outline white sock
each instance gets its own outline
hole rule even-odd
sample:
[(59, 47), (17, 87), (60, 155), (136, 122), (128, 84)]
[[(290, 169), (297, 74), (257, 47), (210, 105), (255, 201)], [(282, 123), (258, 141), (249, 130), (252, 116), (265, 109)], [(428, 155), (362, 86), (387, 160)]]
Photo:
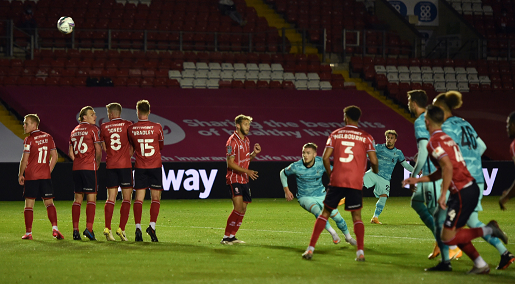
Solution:
[(136, 228), (136, 229), (140, 229), (141, 231), (141, 224), (135, 224)]
[(334, 236), (335, 235), (337, 235), (337, 232), (331, 227), (328, 229), (326, 229), (330, 234)]
[(448, 247), (450, 248), (448, 249), (455, 250), (457, 247), (457, 245), (453, 245)]
[(492, 228), (491, 228), (487, 226), (482, 226), (484, 227), (481, 227), (483, 231), (483, 236), (490, 235), (494, 232), (493, 231)]
[(345, 233), (345, 238), (348, 239), (352, 238), (353, 237), (349, 234), (351, 233), (347, 233), (346, 235)]
[(315, 248), (316, 247), (308, 246), (307, 250), (311, 250), (310, 251), (314, 252)]
[(225, 239), (230, 237), (226, 235), (225, 235), (222, 237)]
[(53, 231), (54, 230), (58, 230), (58, 227), (56, 226), (52, 226)]
[(25, 236), (26, 235), (31, 235), (33, 233), (31, 232), (26, 232)]
[(236, 236), (232, 234), (230, 234), (229, 238), (232, 238)]
[(480, 255), (479, 257), (477, 257), (474, 261), (474, 265), (479, 268), (486, 266), (487, 264), (482, 258)]
[(156, 223), (154, 222), (150, 222), (149, 225), (153, 228), (151, 229), (155, 230), (155, 227)]
[(360, 255), (364, 255), (364, 251), (362, 250), (357, 250), (356, 255), (358, 258)]

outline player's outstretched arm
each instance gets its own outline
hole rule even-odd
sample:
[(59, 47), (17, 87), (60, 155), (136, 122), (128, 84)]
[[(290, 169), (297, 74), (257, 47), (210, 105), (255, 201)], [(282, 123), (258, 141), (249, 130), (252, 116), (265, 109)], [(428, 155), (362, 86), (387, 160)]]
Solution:
[(374, 151), (370, 151), (368, 152), (367, 152), (371, 165), (372, 170), (376, 175), (378, 172), (378, 162), (377, 153)]
[(281, 184), (282, 184), (285, 195), (286, 200), (289, 201), (293, 200), (293, 195), (289, 189), (287, 181), (287, 177), (285, 173), (285, 169), (282, 169), (280, 172), (280, 176)]
[(482, 156), (485, 151), (486, 151), (487, 147), (483, 140), (479, 137), (477, 137), (476, 141), (478, 146), (477, 150), (480, 154)]
[(422, 168), (425, 163), (428, 156), (427, 146), (428, 142), (427, 140), (423, 139), (419, 141), (418, 141), (417, 145), (418, 149), (418, 155), (417, 153), (418, 158), (411, 175), (413, 177), (417, 175), (422, 169)]
[(413, 166), (411, 166), (405, 159), (401, 164), (404, 168), (410, 172), (413, 172), (413, 168), (414, 170)]
[(58, 157), (57, 150), (55, 149), (50, 151), (50, 155), (51, 157), (49, 162), (50, 172), (52, 172), (55, 167), (56, 163), (57, 163)]
[(22, 155), (20, 162), (19, 168), (19, 172), (18, 179), (20, 185), (24, 185), (25, 178), (24, 177), (24, 172), (28, 163), (29, 153), (24, 152)]
[(322, 158), (324, 166), (329, 178), (330, 178), (332, 171), (331, 165), (330, 162), (330, 158), (332, 155), (334, 149), (330, 147), (326, 147), (324, 150)]
[(259, 172), (248, 169), (245, 169), (241, 167), (234, 162), (235, 157), (233, 156), (229, 156), (227, 159), (227, 165), (229, 169), (242, 173), (246, 173), (252, 180), (256, 180), (258, 177), (258, 173)]

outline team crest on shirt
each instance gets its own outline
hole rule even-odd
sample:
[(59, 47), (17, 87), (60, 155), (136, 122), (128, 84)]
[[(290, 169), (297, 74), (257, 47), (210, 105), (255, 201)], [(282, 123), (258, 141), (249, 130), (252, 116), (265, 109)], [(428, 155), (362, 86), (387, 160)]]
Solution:
[(232, 148), (229, 144), (227, 147), (227, 153), (230, 154), (232, 153)]
[(234, 188), (235, 194), (239, 194), (239, 189), (236, 187)]
[(240, 144), (239, 149), (243, 149), (243, 145), (241, 145)]

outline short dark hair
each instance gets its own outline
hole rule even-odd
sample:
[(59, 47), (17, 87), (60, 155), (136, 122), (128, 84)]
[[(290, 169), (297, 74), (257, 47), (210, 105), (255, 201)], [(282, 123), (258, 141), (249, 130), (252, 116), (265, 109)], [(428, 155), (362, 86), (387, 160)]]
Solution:
[(509, 122), (511, 123), (515, 123), (515, 111), (511, 112), (508, 116)]
[(408, 99), (412, 100), (411, 101), (416, 103), (419, 107), (424, 107), (427, 105), (428, 101), (428, 97), (425, 91), (423, 90), (413, 90), (408, 92), (407, 93)]
[(360, 118), (362, 113), (360, 108), (354, 105), (350, 105), (352, 106), (346, 106), (348, 107), (344, 108), (344, 112), (345, 116), (353, 121), (358, 122)]
[(426, 108), (426, 117), (436, 124), (443, 124), (444, 120), (444, 112), (440, 107), (433, 105), (428, 105)]
[(314, 150), (316, 153), (317, 149), (317, 145), (315, 143), (309, 142), (310, 143), (306, 143), (303, 147), (303, 149), (306, 148), (310, 148)]
[(143, 115), (151, 113), (150, 112), (150, 102), (149, 104), (148, 100), (140, 100), (139, 102), (138, 100), (136, 107), (140, 114), (144, 114)]
[(78, 121), (80, 122), (84, 121), (83, 118), (83, 116), (87, 115), (87, 111), (90, 110), (94, 111), (93, 107), (89, 106), (86, 106), (82, 108), (79, 114), (79, 116)]
[(39, 128), (40, 120), (37, 114), (28, 114), (23, 118), (27, 119), (27, 118), (31, 120), (33, 120), (31, 121), (37, 124), (37, 128), (38, 126)]
[(111, 103), (107, 105), (106, 106), (107, 110), (110, 112), (117, 111), (121, 113), (122, 109), (122, 106), (118, 103), (114, 102), (112, 103)]

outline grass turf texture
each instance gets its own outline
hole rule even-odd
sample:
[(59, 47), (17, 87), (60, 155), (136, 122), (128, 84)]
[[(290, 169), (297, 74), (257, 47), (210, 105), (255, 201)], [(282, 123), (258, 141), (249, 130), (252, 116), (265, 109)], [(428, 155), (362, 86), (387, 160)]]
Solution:
[[(461, 280), (470, 283), (515, 283), (515, 264), (504, 271), (494, 270), (500, 259), (498, 251), (481, 239), (476, 239), (473, 243), (491, 268), (491, 275), (464, 275), (474, 264), (465, 256), (452, 262), (453, 272), (424, 272), (423, 269), (437, 264), (437, 260), (428, 260), (427, 256), (432, 250), (434, 241), (429, 231), (410, 207), (408, 198), (389, 198), (380, 219), (384, 225), (374, 225), (369, 223), (375, 208), (376, 198), (364, 198), (363, 218), (365, 225), (365, 249), (366, 263), (355, 262), (355, 249), (343, 241), (338, 245), (334, 245), (329, 234), (325, 230), (320, 238), (312, 261), (305, 261), (301, 257), (309, 242), (315, 219), (312, 215), (302, 209), (297, 202), (287, 202), (283, 199), (256, 199), (249, 207), (237, 237), (248, 243), (225, 246), (219, 243), (223, 235), (227, 218), (232, 208), (230, 200), (163, 200), (156, 230), (160, 243), (151, 243), (149, 236), (144, 233), (144, 243), (135, 243), (132, 210), (126, 230), (130, 242), (121, 242), (117, 236), (115, 242), (107, 242), (102, 233), (104, 226), (103, 201), (98, 201), (94, 229), (98, 241), (92, 242), (83, 237), (81, 241), (72, 241), (71, 201), (56, 201), (60, 229), (66, 240), (59, 241), (52, 238), (50, 225), (43, 202), (37, 201), (34, 211), (33, 240), (20, 240), (24, 232), (23, 202), (1, 202), (0, 237), (1, 256), (0, 277), (2, 283), (157, 283), (161, 282), (178, 283), (292, 283), (300, 281), (304, 283), (323, 283), (329, 281), (341, 281), (347, 283), (456, 283)], [(485, 223), (495, 218), (510, 237), (515, 238), (515, 225), (513, 221), (514, 206), (508, 203), (509, 211), (501, 212), (497, 204), (498, 197), (485, 197), (483, 203), (484, 211), (480, 213), (480, 220)], [(145, 201), (143, 208), (143, 232), (148, 225), (150, 201)], [(113, 235), (118, 226), (120, 201), (117, 201), (113, 218)], [(350, 212), (342, 212), (345, 219), (354, 238)], [(81, 209), (80, 232), (85, 229), (85, 208)], [(515, 247), (508, 245), (508, 249), (514, 252)], [(331, 225), (338, 231), (332, 220)]]

